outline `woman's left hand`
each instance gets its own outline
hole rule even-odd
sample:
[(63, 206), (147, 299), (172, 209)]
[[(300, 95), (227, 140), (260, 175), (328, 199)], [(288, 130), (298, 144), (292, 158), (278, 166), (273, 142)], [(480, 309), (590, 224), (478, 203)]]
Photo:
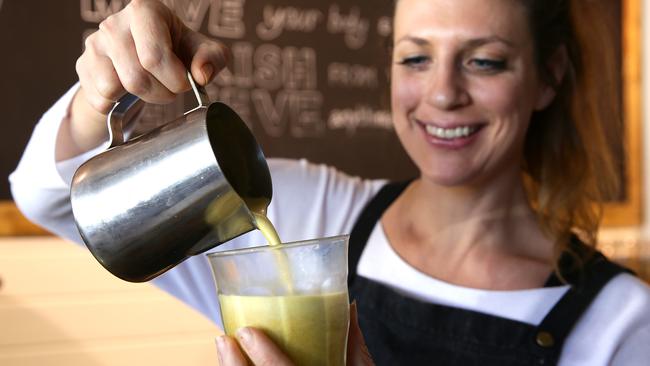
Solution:
[[(255, 366), (294, 366), (291, 361), (263, 332), (257, 329), (249, 327), (245, 327), (240, 329), (237, 333), (237, 339)], [(220, 366), (248, 366), (247, 361), (237, 343), (233, 338), (223, 335), (216, 339)]]

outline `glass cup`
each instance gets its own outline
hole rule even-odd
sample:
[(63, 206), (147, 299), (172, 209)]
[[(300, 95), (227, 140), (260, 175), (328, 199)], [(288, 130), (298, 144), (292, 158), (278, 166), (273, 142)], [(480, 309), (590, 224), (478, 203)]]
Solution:
[(292, 360), (298, 366), (324, 365), (331, 366), (345, 366), (349, 318), (349, 308), (347, 284), (347, 248), (349, 236), (345, 235), (290, 243), (274, 246), (267, 246), (212, 253), (208, 255), (216, 283), (222, 318), (226, 334), (232, 336), (240, 327), (249, 326), (263, 330)]

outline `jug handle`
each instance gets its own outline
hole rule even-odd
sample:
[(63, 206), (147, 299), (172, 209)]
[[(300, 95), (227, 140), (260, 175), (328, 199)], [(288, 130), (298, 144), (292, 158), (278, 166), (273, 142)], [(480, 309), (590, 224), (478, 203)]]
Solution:
[[(143, 105), (143, 101), (133, 94), (127, 93), (117, 101), (107, 116), (107, 122), (109, 134), (109, 148), (124, 144), (124, 120), (127, 113), (139, 110)], [(198, 105), (194, 108), (184, 113), (185, 115), (201, 108), (205, 108), (210, 104), (208, 95), (204, 87), (196, 83), (193, 78), (189, 69), (186, 74), (192, 90)]]

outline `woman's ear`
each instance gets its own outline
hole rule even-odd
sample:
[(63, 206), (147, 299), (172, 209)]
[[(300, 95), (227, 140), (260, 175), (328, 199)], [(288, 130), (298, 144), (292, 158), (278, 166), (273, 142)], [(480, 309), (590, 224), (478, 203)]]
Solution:
[(551, 85), (545, 80), (541, 80), (540, 90), (537, 102), (535, 106), (536, 111), (542, 110), (549, 106), (557, 94), (557, 88), (562, 82), (566, 74), (568, 66), (568, 53), (565, 45), (560, 45), (553, 54), (547, 61), (547, 68), (550, 72), (553, 81), (553, 85)]

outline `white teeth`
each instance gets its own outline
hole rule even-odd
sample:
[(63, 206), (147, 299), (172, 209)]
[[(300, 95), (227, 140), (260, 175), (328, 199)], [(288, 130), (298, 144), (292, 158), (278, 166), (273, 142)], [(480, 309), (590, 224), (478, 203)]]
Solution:
[(472, 127), (468, 126), (452, 128), (448, 129), (428, 125), (427, 124), (425, 128), (427, 133), (441, 139), (454, 139), (468, 136), (472, 133), (476, 131), (477, 127)]

